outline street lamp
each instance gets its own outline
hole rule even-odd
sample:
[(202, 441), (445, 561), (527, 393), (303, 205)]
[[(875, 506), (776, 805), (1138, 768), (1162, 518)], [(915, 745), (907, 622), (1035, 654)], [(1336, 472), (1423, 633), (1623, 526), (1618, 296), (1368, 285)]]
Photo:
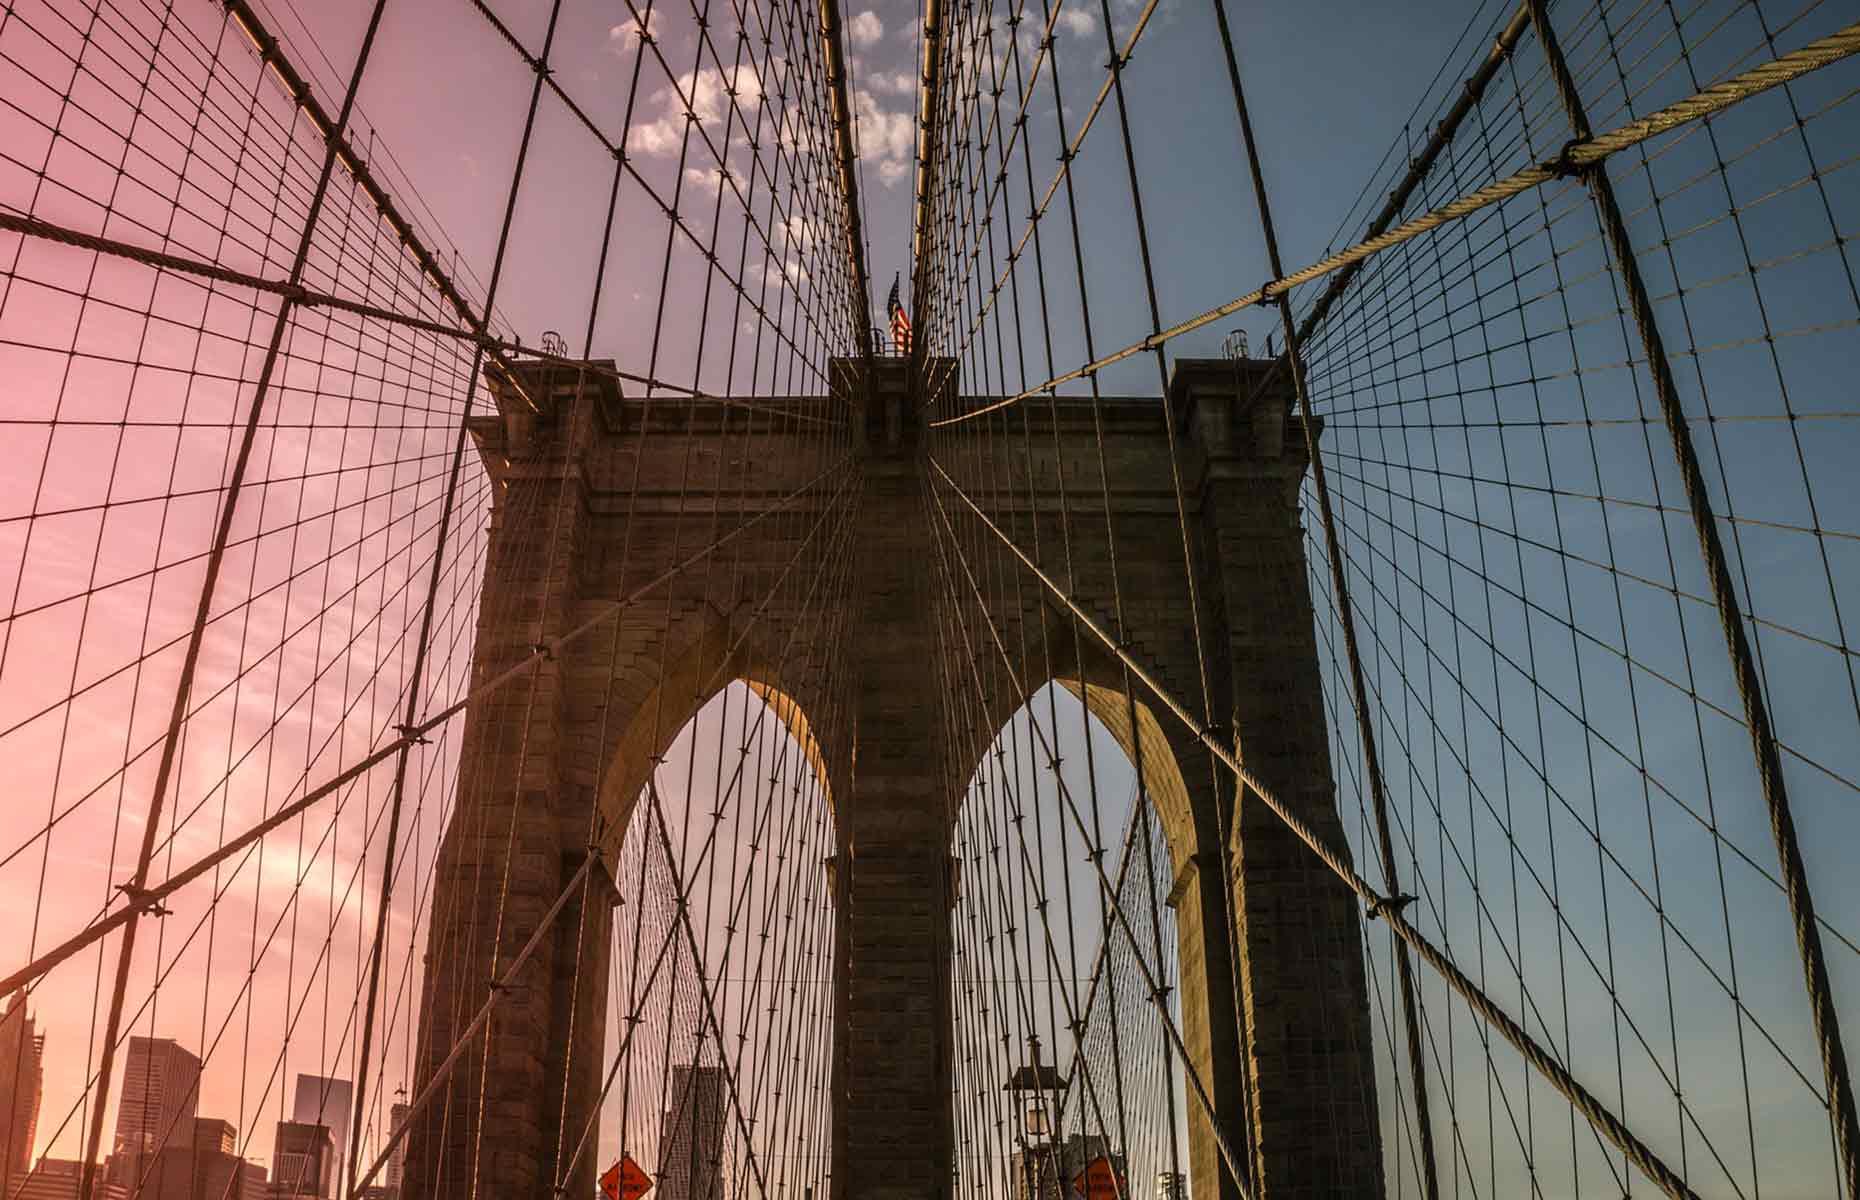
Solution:
[(1056, 1067), (1042, 1062), (1038, 1034), (1028, 1037), (1028, 1063), (1015, 1069), (1004, 1089), (1015, 1094), (1024, 1124), (1020, 1135), (1024, 1148), (1021, 1156), (1024, 1196), (1031, 1200), (1042, 1200), (1055, 1185), (1044, 1181), (1057, 1179), (1059, 1163), (1055, 1162), (1058, 1106), (1066, 1083)]

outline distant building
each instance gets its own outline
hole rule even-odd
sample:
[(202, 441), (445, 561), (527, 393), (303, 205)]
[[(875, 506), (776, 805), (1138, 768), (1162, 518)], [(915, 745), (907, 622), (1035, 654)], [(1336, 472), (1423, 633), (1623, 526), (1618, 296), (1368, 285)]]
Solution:
[[(384, 1172), (386, 1188), (396, 1196), (403, 1182), (407, 1147), (407, 1142), (404, 1138), (394, 1148)], [(406, 1122), (409, 1108), (404, 1102), (390, 1106), (390, 1137), (398, 1133)]]
[(29, 1172), (43, 1090), (43, 1061), (44, 1039), (26, 1009), (24, 994), (17, 991), (9, 998), (5, 1010), (0, 1012), (0, 1197), (6, 1197)]
[(292, 1120), (297, 1123), (324, 1126), (330, 1132), (334, 1149), (330, 1172), (330, 1189), (317, 1194), (333, 1199), (339, 1181), (343, 1176), (344, 1158), (348, 1152), (353, 1090), (350, 1081), (337, 1078), (299, 1074), (296, 1079), (293, 1103)]
[(332, 1131), (326, 1126), (317, 1123), (282, 1121), (277, 1126), (271, 1173), (267, 1194), (273, 1200), (314, 1200), (330, 1196), (334, 1181), (335, 1149)]
[(673, 1065), (671, 1107), (665, 1117), (657, 1190), (658, 1200), (722, 1200), (724, 1173), (722, 1159), (725, 1126), (726, 1078), (720, 1066)]
[(234, 1155), (237, 1151), (237, 1128), (230, 1122), (217, 1118), (197, 1118), (193, 1122), (190, 1144), (195, 1149)]
[[(82, 1184), (83, 1163), (78, 1160), (57, 1159), (46, 1157), (40, 1159), (37, 1165), (7, 1200), (79, 1200)], [(97, 1191), (97, 1200), (126, 1200), (127, 1190), (114, 1182), (100, 1182)]]
[(1189, 1200), (1189, 1186), (1187, 1172), (1162, 1171), (1156, 1175), (1156, 1200)]
[(114, 1155), (153, 1154), (167, 1144), (191, 1144), (193, 1121), (197, 1112), (201, 1060), (171, 1039), (134, 1036), (130, 1037), (113, 1147)]
[(194, 1139), (191, 1145), (171, 1145), (154, 1154), (147, 1178), (133, 1200), (265, 1200), (266, 1184), (264, 1169), (245, 1160), (232, 1151), (236, 1146), (236, 1129), (228, 1122), (210, 1119), (194, 1122)]
[(256, 1163), (246, 1162), (242, 1166), (240, 1178), (240, 1200), (266, 1200), (268, 1193), (268, 1182), (265, 1166)]

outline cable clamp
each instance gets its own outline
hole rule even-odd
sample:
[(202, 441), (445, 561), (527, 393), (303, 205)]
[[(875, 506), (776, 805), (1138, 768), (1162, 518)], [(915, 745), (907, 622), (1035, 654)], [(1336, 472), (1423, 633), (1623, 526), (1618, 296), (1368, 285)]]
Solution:
[(1543, 169), (1549, 171), (1553, 178), (1564, 179), (1585, 175), (1598, 164), (1592, 163), (1580, 163), (1575, 160), (1574, 153), (1577, 147), (1586, 144), (1584, 139), (1574, 138), (1564, 144), (1556, 157), (1543, 164)]
[(419, 745), (430, 744), (430, 739), (425, 736), (420, 725), (402, 723), (393, 727), (399, 737), (407, 741), (409, 745)]
[(1370, 902), (1367, 909), (1368, 918), (1373, 920), (1399, 914), (1417, 898), (1412, 895), (1398, 893), (1394, 895), (1376, 899)]
[(127, 882), (117, 886), (117, 890), (124, 895), (131, 908), (139, 910), (146, 915), (161, 917), (171, 915), (171, 911), (163, 906), (151, 890)]
[(532, 644), (530, 648), (533, 655), (539, 656), (546, 661), (554, 661), (556, 656), (553, 642), (538, 642)]

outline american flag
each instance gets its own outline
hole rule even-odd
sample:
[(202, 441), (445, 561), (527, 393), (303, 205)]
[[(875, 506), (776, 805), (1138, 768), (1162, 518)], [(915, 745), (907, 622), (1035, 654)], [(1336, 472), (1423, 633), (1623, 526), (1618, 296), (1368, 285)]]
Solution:
[(911, 328), (910, 322), (900, 302), (900, 285), (898, 276), (894, 274), (894, 280), (888, 300), (888, 310), (894, 351), (899, 354), (906, 354), (910, 353)]

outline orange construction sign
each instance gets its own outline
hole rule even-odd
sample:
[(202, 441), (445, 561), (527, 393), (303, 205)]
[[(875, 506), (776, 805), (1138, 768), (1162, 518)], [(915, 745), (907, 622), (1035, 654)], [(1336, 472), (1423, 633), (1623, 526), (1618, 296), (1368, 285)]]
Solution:
[(1091, 1160), (1082, 1172), (1074, 1178), (1073, 1189), (1085, 1200), (1122, 1200), (1130, 1195), (1108, 1157), (1101, 1155)]
[(599, 1177), (599, 1185), (605, 1200), (637, 1200), (653, 1187), (652, 1180), (628, 1153), (624, 1155)]

